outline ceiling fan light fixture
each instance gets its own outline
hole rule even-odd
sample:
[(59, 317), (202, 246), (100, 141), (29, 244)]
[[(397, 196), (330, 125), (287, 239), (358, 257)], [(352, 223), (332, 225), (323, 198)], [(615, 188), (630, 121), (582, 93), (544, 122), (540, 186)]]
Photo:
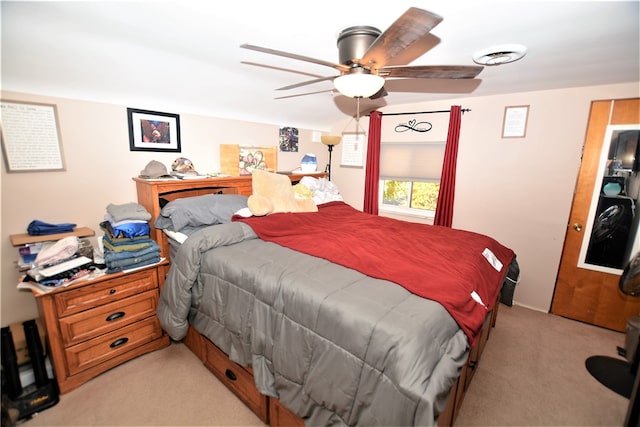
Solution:
[(353, 98), (367, 98), (377, 93), (384, 85), (385, 79), (379, 75), (364, 73), (354, 73), (350, 74), (346, 74), (333, 79), (334, 87), (343, 95)]
[(516, 44), (507, 44), (503, 45), (497, 45), (475, 52), (472, 57), (474, 62), (481, 65), (493, 66), (494, 65), (500, 65), (517, 61), (526, 55), (527, 49), (524, 45)]

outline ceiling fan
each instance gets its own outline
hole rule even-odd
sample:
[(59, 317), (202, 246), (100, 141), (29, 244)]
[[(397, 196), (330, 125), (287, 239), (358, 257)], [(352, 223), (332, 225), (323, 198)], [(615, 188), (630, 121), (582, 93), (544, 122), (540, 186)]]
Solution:
[[(436, 14), (419, 8), (411, 7), (404, 13), (384, 32), (372, 26), (355, 26), (344, 29), (338, 36), (339, 64), (323, 60), (249, 44), (241, 44), (242, 48), (317, 64), (333, 68), (341, 74), (313, 79), (279, 88), (276, 90), (288, 90), (324, 81), (332, 80), (336, 90), (346, 96), (354, 98), (378, 98), (388, 95), (383, 86), (386, 78), (465, 79), (475, 78), (482, 70), (483, 66), (411, 66), (397, 64), (393, 61), (402, 61), (411, 58), (408, 62), (422, 55), (430, 48), (425, 42), (431, 36), (430, 31), (444, 19)], [(328, 90), (285, 96), (281, 98), (314, 94), (334, 90)]]

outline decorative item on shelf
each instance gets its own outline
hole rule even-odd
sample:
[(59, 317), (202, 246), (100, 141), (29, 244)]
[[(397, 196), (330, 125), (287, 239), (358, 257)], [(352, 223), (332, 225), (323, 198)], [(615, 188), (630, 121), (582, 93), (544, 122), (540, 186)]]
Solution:
[(270, 147), (244, 146), (229, 144), (220, 144), (220, 151), (221, 173), (233, 176), (247, 176), (251, 175), (253, 170), (258, 169), (272, 171), (277, 170), (277, 146)]
[(195, 166), (192, 161), (184, 157), (178, 157), (173, 161), (172, 166), (172, 170), (171, 175), (180, 178), (197, 177), (202, 176), (196, 171)]
[(620, 184), (616, 182), (610, 182), (606, 184), (605, 184), (603, 188), (603, 191), (605, 195), (610, 196), (617, 196), (622, 190), (622, 188)]
[(312, 173), (317, 171), (317, 166), (318, 164), (316, 155), (312, 153), (306, 153), (303, 157), (301, 161), (301, 166), (300, 166), (303, 173)]
[(329, 181), (331, 178), (331, 161), (333, 148), (335, 145), (339, 145), (342, 139), (342, 135), (321, 135), (321, 142), (328, 146), (329, 157), (327, 166), (325, 170)]

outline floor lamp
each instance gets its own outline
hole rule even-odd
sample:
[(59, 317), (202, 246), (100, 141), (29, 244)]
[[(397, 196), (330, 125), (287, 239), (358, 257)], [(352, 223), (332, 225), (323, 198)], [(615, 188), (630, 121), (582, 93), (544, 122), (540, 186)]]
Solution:
[(327, 174), (329, 181), (331, 178), (331, 163), (333, 147), (340, 144), (342, 136), (330, 135), (321, 135), (321, 142), (328, 146), (328, 153), (329, 151), (328, 162), (325, 171)]

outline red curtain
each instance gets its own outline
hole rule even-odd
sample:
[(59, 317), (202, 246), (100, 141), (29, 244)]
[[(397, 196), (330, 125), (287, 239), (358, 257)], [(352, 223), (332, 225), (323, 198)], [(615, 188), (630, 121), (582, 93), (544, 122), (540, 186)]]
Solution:
[(379, 170), (380, 160), (381, 126), (382, 112), (375, 111), (370, 114), (367, 151), (364, 203), (363, 211), (370, 214), (378, 215)]
[(440, 184), (440, 188), (434, 221), (434, 225), (439, 225), (448, 227), (452, 226), (455, 189), (456, 168), (458, 147), (461, 122), (461, 106), (451, 106), (449, 126)]

